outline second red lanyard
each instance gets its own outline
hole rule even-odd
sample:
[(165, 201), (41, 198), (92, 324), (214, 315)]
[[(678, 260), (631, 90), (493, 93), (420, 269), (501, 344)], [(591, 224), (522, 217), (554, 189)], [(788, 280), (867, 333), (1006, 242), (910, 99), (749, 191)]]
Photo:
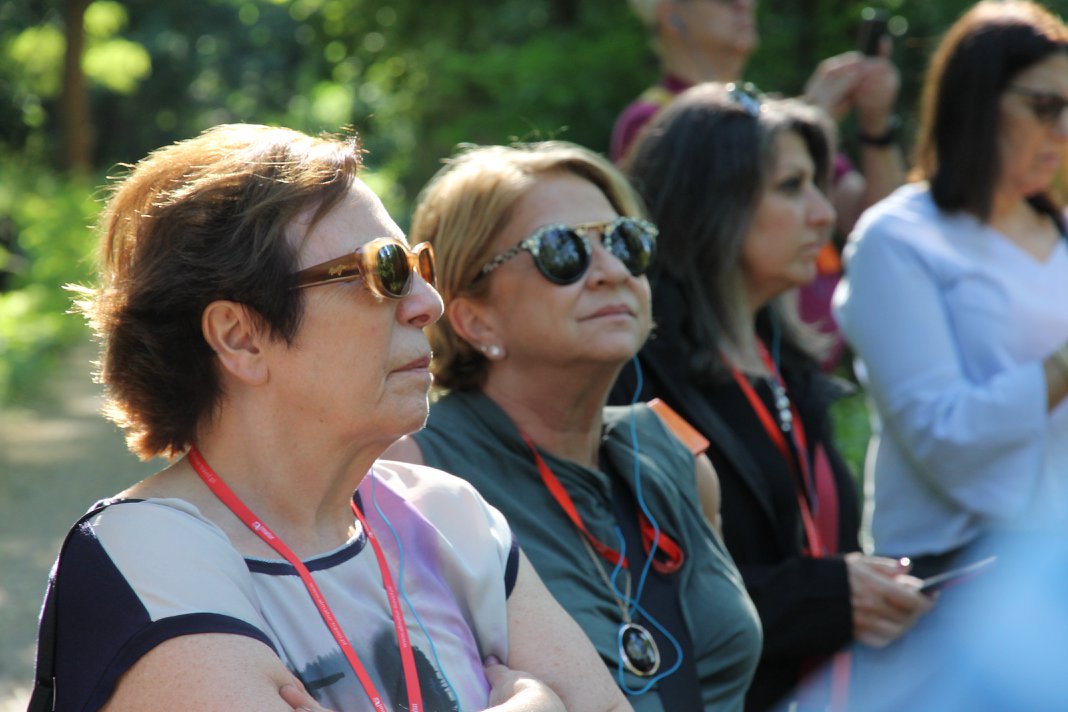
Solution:
[[(808, 545), (806, 555), (820, 557), (829, 553), (823, 543), (809, 501), (808, 492), (813, 486), (807, 439), (800, 415), (791, 400), (790, 407), (792, 418), (793, 447), (787, 442), (786, 435), (753, 387), (746, 376), (730, 364), (732, 375), (758, 417), (767, 433), (795, 475), (795, 490)], [(758, 341), (759, 354), (773, 377), (785, 392), (786, 387), (776, 365), (762, 343)]]

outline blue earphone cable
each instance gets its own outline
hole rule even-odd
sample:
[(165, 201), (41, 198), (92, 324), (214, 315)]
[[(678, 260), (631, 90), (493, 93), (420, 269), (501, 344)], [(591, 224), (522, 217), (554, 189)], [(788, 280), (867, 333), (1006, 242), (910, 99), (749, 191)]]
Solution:
[[(626, 556), (626, 543), (619, 526), (615, 530), (620, 547), (621, 559), (615, 566), (610, 577), (611, 586), (616, 595), (625, 602), (629, 611), (638, 611), (648, 623), (661, 632), (672, 645), (676, 653), (676, 661), (673, 666), (650, 679), (645, 685), (637, 689), (629, 687), (626, 681), (622, 662), (617, 668), (617, 684), (626, 694), (634, 696), (644, 694), (661, 680), (674, 673), (681, 666), (683, 653), (681, 646), (672, 634), (645, 610), (639, 603), (641, 587), (636, 590), (633, 598), (626, 596), (616, 584), (616, 579), (622, 568), (622, 558)], [(622, 659), (623, 637), (622, 626), (617, 634), (617, 646), (618, 654)]]
[[(640, 598), (660, 540), (660, 527), (644, 500), (642, 484), (639, 445), (637, 435), (634, 407), (637, 403), (643, 388), (643, 375), (638, 357), (634, 356), (632, 360), (636, 374), (636, 383), (629, 416), (629, 427), (633, 456), (633, 464), (636, 500), (643, 514), (653, 527), (654, 533), (653, 540), (632, 599), (619, 591), (616, 580), (622, 568), (622, 561), (626, 555), (626, 543), (621, 530), (617, 525), (615, 530), (620, 546), (621, 557), (614, 567), (610, 577), (610, 581), (613, 591), (624, 601), (630, 615), (635, 611), (639, 612), (646, 621), (664, 635), (675, 649), (676, 661), (673, 666), (652, 678), (643, 686), (637, 689), (630, 688), (626, 683), (623, 664), (617, 667), (617, 683), (627, 695), (638, 695), (646, 693), (661, 680), (674, 673), (681, 666), (683, 654), (681, 646), (673, 635), (640, 605)], [(617, 636), (617, 648), (622, 659), (622, 627)]]
[(399, 594), (413, 614), (418, 625), (429, 644), (431, 653), (438, 672), (448, 688), (459, 709), (460, 699), (446, 672), (440, 661), (436, 647), (418, 612), (410, 600), (406, 592), (403, 573), (404, 569), (404, 550), (397, 532), (377, 502), (376, 497), (376, 476), (370, 472), (371, 482), (371, 501), (378, 515), (390, 531), (397, 547), (399, 563), (396, 577), (399, 583), (398, 588)]

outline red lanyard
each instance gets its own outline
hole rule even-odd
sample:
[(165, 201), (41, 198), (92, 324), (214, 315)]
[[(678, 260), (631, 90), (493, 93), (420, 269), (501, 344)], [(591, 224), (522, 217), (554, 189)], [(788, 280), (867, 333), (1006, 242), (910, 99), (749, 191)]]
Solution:
[[(801, 517), (807, 540), (806, 555), (820, 557), (829, 553), (824, 546), (818, 531), (805, 490), (812, 483), (806, 435), (799, 413), (791, 400), (792, 427), (796, 437), (792, 438), (796, 454), (796, 458), (777, 422), (745, 376), (734, 366), (730, 365), (732, 375), (780, 453), (795, 474), (795, 490)], [(784, 391), (786, 387), (776, 366), (763, 344), (758, 339), (757, 344), (762, 359), (770, 372)]]
[[(618, 551), (601, 542), (588, 531), (567, 491), (539, 454), (532, 440), (526, 434), (521, 434), (532, 453), (540, 475), (547, 489), (575, 526), (599, 555), (613, 565), (628, 567), (628, 560)], [(659, 572), (665, 574), (673, 573), (681, 567), (685, 558), (684, 553), (681, 548), (672, 538), (661, 530), (657, 539), (657, 531), (643, 514), (639, 514), (639, 520), (643, 543), (647, 554), (653, 557), (652, 566)], [(657, 559), (653, 550), (654, 539), (657, 544), (656, 548), (664, 553), (665, 559)]]
[[(376, 710), (387, 712), (381, 696), (305, 565), (240, 499), (214, 472), (194, 445), (188, 453), (189, 460), (196, 472), (216, 496), (257, 535), (290, 563), (297, 571), (320, 614), (354, 671)], [(396, 589), (380, 544), (353, 500), (352, 508), (373, 547), (389, 602), (398, 641), (410, 709), (414, 712), (422, 711), (422, 697), (412, 649)]]

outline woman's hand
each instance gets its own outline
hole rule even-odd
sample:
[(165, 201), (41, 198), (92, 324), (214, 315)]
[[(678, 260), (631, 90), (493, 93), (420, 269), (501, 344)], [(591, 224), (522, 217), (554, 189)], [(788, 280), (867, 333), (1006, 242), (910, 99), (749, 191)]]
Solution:
[(803, 97), (805, 101), (822, 109), (835, 120), (839, 120), (853, 108), (854, 91), (864, 69), (865, 57), (857, 52), (848, 52), (830, 57), (821, 61), (807, 82)]
[(851, 593), (853, 616), (854, 638), (861, 643), (874, 647), (884, 647), (904, 634), (925, 613), (933, 606), (934, 600), (919, 591), (921, 580), (908, 575), (908, 566), (892, 559), (867, 556), (858, 552), (853, 552), (845, 556)]
[(900, 87), (900, 75), (894, 64), (885, 56), (864, 58), (860, 66), (860, 74), (853, 88), (852, 103), (856, 111), (859, 130), (864, 134), (870, 136), (880, 136), (889, 128)]
[(488, 710), (503, 712), (567, 712), (564, 704), (549, 686), (527, 673), (510, 669), (492, 656), (485, 661), (485, 675), (491, 687)]
[[(549, 686), (563, 702), (559, 708), (549, 707), (545, 709), (566, 709), (572, 712), (632, 712), (632, 707), (612, 678), (611, 674), (584, 632), (552, 596), (524, 554), (520, 551), (520, 563), (515, 585), (507, 601), (509, 632), (508, 664), (530, 672), (531, 677)], [(501, 711), (514, 709), (501, 705)], [(520, 711), (528, 708), (514, 707)]]
[(318, 704), (315, 700), (305, 689), (294, 684), (286, 684), (279, 690), (279, 694), (283, 700), (293, 708), (294, 712), (331, 712)]

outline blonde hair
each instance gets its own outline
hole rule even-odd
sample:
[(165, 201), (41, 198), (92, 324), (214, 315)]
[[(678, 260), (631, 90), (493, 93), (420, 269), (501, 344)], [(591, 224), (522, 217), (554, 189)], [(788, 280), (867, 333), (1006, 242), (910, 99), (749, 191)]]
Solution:
[[(510, 146), (467, 146), (449, 160), (420, 193), (414, 213), (409, 238), (414, 243), (426, 241), (434, 245), (438, 271), (438, 290), (447, 306), (457, 296), (481, 298), (487, 290), (487, 280), (476, 280), (483, 265), (493, 257), (492, 248), (495, 238), (510, 220), (517, 204), (535, 182), (546, 175), (563, 172), (573, 174), (590, 182), (599, 188), (619, 215), (640, 216), (644, 213), (639, 199), (627, 181), (609, 161), (592, 151), (568, 142), (548, 141)], [(467, 390), (479, 388), (484, 382), (488, 360), (456, 333), (446, 319), (441, 319), (428, 330), (434, 356), (432, 368), (437, 384), (448, 389)]]

